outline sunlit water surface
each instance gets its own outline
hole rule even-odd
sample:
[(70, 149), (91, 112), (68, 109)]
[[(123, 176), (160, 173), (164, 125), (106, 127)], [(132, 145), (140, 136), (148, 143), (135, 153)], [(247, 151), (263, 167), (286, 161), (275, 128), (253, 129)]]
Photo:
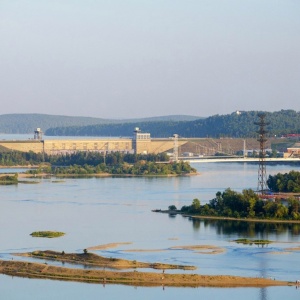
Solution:
[[(216, 192), (230, 187), (235, 190), (240, 191), (245, 188), (256, 189), (258, 164), (229, 163), (207, 163), (194, 165), (201, 174), (197, 176), (170, 178), (132, 178), (34, 179), (38, 184), (20, 184), (16, 186), (1, 186), (0, 255), (1, 259), (10, 259), (10, 253), (49, 249), (60, 251), (82, 252), (84, 248), (108, 243), (131, 242), (117, 247), (95, 252), (104, 256), (146, 261), (195, 265), (197, 270), (191, 272), (202, 274), (228, 274), (244, 276), (265, 277), (294, 281), (300, 278), (300, 252), (285, 249), (300, 246), (300, 225), (269, 224), (222, 221), (197, 221), (179, 216), (172, 217), (166, 214), (150, 212), (154, 209), (159, 208), (165, 209), (172, 203), (179, 208), (184, 205), (190, 205), (194, 197), (205, 203), (214, 197)], [(208, 299), (283, 299), (299, 299), (300, 291), (293, 287), (234, 289), (206, 288), (138, 288), (123, 286), (89, 284), (15, 278), (0, 275), (0, 287), (2, 299), (87, 299), (91, 298), (116, 299), (181, 299), (185, 297), (198, 297)], [(171, 248), (185, 245), (213, 245), (221, 248), (225, 251), (218, 254), (200, 254), (195, 251)], [(238, 238), (262, 238), (275, 241), (266, 247), (235, 244), (233, 240)], [(30, 233), (39, 230), (54, 230), (66, 232), (66, 236), (56, 239), (31, 238)], [(272, 165), (267, 167), (268, 174), (300, 169), (300, 165)], [(14, 171), (2, 169), (1, 172)], [(126, 250), (144, 250), (131, 252)]]

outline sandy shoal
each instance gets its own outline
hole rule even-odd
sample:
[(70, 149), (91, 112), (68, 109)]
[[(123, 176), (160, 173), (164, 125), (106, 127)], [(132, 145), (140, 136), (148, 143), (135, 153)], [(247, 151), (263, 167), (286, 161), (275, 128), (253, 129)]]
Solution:
[(115, 243), (111, 243), (105, 244), (94, 246), (88, 247), (87, 250), (91, 251), (104, 250), (108, 249), (115, 248), (121, 245), (129, 245), (133, 243), (131, 242), (119, 242)]
[(54, 266), (50, 266), (45, 264), (16, 261), (6, 261), (0, 260), (0, 273), (13, 276), (32, 278), (39, 278), (59, 280), (83, 282), (103, 284), (123, 284), (137, 286), (156, 286), (193, 287), (257, 287), (280, 286), (294, 285), (294, 283), (261, 278), (255, 278), (219, 275), (214, 276), (210, 275), (184, 274), (149, 273), (136, 271), (128, 272), (117, 272), (100, 270), (74, 269)]
[(300, 247), (293, 247), (289, 248), (285, 248), (285, 250), (290, 251), (300, 251)]
[[(195, 251), (195, 253), (202, 254), (219, 254), (224, 252), (227, 251), (223, 248), (211, 245), (191, 245), (187, 246), (177, 246), (171, 247), (167, 249), (133, 249), (123, 250), (123, 252), (160, 252), (176, 250), (188, 250)], [(130, 243), (113, 243), (111, 244), (101, 245), (93, 247), (87, 248), (89, 250), (102, 250), (110, 248), (116, 247), (123, 244), (132, 244)]]
[(131, 249), (127, 250), (124, 250), (124, 252), (163, 252), (168, 250), (165, 249)]
[(219, 254), (224, 252), (227, 251), (223, 248), (211, 245), (191, 245), (187, 246), (176, 246), (169, 248), (173, 250), (176, 249), (191, 250), (197, 252), (195, 253), (204, 254)]

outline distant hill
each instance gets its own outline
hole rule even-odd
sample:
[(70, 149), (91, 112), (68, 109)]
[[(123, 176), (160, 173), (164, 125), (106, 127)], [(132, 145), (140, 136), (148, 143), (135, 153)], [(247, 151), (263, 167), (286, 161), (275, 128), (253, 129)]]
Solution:
[(37, 128), (41, 128), (44, 132), (48, 130), (46, 129), (57, 127), (63, 127), (76, 126), (78, 127), (90, 125), (107, 124), (111, 124), (139, 122), (146, 122), (169, 121), (189, 121), (198, 119), (200, 117), (180, 115), (174, 116), (167, 116), (155, 117), (136, 119), (126, 119), (122, 120), (112, 119), (105, 119), (88, 117), (66, 116), (53, 115), (41, 114), (5, 114), (0, 116), (0, 133), (7, 133), (11, 134), (24, 133), (32, 133)]
[(130, 119), (114, 120), (113, 124), (114, 123), (126, 123), (145, 122), (159, 122), (172, 121), (176, 122), (181, 121), (192, 121), (200, 119), (204, 119), (203, 117), (186, 115), (170, 115), (166, 116), (162, 116), (143, 118)]
[[(257, 137), (258, 126), (253, 123), (258, 121), (258, 111), (251, 111), (247, 112), (242, 112), (223, 115), (216, 115), (203, 119), (204, 118), (191, 121), (177, 121), (171, 120), (167, 121), (147, 122), (139, 122), (112, 124), (102, 124), (83, 126), (61, 127), (51, 128), (46, 131), (46, 135), (87, 136), (132, 136), (133, 128), (138, 127), (144, 132), (150, 132), (152, 137), (169, 137), (176, 133), (183, 137)], [(290, 133), (300, 133), (300, 113), (293, 110), (283, 110), (276, 112), (265, 112), (266, 116), (266, 121), (271, 123), (267, 127), (270, 136), (279, 136)]]

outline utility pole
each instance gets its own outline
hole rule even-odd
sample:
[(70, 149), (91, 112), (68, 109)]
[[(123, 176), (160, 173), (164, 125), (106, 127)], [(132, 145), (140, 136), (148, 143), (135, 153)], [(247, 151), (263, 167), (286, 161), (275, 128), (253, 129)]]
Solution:
[(259, 134), (259, 138), (257, 140), (260, 144), (259, 160), (258, 179), (258, 184), (257, 191), (264, 195), (266, 190), (267, 190), (266, 175), (265, 151), (265, 144), (267, 140), (266, 135), (269, 132), (264, 128), (271, 123), (265, 121), (265, 113), (259, 113), (258, 116), (260, 119), (258, 122), (254, 122), (254, 124), (259, 126), (259, 130), (256, 132)]

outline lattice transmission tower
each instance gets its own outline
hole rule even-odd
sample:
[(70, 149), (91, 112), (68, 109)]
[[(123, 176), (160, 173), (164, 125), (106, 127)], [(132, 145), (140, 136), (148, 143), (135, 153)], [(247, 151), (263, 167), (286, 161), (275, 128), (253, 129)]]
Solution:
[(266, 154), (265, 149), (265, 145), (267, 140), (266, 135), (268, 132), (265, 128), (266, 126), (270, 124), (270, 123), (265, 121), (265, 116), (267, 116), (263, 113), (259, 113), (258, 116), (260, 120), (258, 122), (254, 122), (254, 124), (259, 126), (259, 130), (256, 132), (259, 134), (259, 138), (257, 140), (260, 144), (259, 161), (258, 178), (258, 182), (257, 191), (262, 194), (265, 194), (268, 189), (267, 186), (266, 179), (267, 181), (266, 169), (266, 165), (265, 158)]

